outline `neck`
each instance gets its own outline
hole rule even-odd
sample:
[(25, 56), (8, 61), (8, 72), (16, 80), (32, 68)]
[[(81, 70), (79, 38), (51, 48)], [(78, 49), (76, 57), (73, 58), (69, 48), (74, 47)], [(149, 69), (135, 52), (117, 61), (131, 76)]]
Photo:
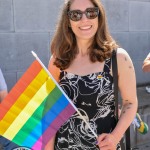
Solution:
[(79, 55), (84, 56), (88, 54), (88, 49), (91, 43), (91, 41), (87, 40), (89, 41), (85, 40), (80, 41), (82, 40), (78, 41), (77, 42), (77, 43), (79, 51)]

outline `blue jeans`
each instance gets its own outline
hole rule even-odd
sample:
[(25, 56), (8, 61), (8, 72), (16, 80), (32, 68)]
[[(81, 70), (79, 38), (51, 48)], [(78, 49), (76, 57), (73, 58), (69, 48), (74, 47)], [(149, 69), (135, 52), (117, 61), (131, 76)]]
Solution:
[(18, 147), (19, 146), (9, 140), (1, 136), (0, 137), (0, 150), (13, 150), (13, 149)]

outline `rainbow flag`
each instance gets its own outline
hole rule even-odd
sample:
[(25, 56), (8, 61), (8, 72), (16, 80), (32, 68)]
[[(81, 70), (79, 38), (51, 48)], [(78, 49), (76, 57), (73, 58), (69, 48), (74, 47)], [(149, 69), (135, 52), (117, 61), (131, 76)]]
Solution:
[(18, 145), (30, 148), (34, 150), (41, 150), (47, 143), (55, 134), (62, 124), (64, 124), (73, 113), (75, 113), (75, 110), (66, 97), (50, 77), (37, 60), (35, 60), (21, 78), (12, 89), (4, 100), (0, 105), (0, 135), (1, 135), (10, 140)]

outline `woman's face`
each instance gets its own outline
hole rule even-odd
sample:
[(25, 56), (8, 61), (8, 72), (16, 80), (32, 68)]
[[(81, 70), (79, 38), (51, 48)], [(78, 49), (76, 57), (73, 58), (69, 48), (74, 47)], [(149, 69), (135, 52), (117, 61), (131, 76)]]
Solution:
[[(93, 38), (97, 31), (98, 27), (98, 17), (93, 17), (93, 19), (88, 19), (85, 14), (86, 13), (82, 14), (82, 18), (81, 19), (77, 21), (72, 21), (70, 18), (70, 22), (71, 28), (74, 33), (76, 37), (77, 41), (80, 40), (88, 40), (93, 39)], [(70, 7), (70, 11), (75, 10), (79, 10), (83, 12), (86, 12), (84, 11), (89, 10), (89, 11), (91, 10), (86, 8), (93, 8), (95, 7), (91, 1), (89, 0), (73, 0), (73, 1)]]

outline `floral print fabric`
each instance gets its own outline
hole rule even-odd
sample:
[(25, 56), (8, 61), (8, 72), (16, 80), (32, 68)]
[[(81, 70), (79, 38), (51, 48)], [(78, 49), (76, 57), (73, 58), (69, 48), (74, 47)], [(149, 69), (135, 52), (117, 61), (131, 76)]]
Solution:
[[(60, 85), (72, 101), (76, 106), (82, 115), (90, 125), (94, 132), (98, 135), (102, 133), (110, 133), (114, 128), (116, 124), (116, 121), (114, 113), (115, 109), (114, 95), (113, 78), (110, 73), (111, 59), (107, 59), (105, 62), (104, 68), (102, 72), (93, 73), (85, 76), (81, 76), (63, 71), (61, 71), (60, 76)], [(77, 113), (71, 116), (69, 120), (64, 124), (60, 128), (56, 135), (55, 142), (55, 150), (100, 150), (96, 145), (96, 139), (95, 137), (83, 120)]]

